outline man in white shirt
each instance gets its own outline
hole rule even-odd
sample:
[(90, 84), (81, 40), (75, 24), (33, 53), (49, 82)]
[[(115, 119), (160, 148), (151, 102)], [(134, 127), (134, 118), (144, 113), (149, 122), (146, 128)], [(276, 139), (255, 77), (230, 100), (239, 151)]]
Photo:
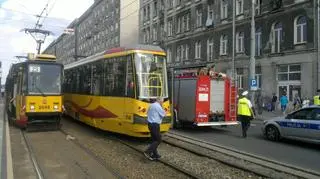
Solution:
[(162, 107), (163, 99), (161, 98), (157, 98), (156, 102), (152, 103), (149, 108), (147, 113), (148, 117), (147, 122), (148, 120), (148, 127), (150, 131), (152, 140), (152, 142), (144, 153), (144, 154), (148, 159), (153, 160), (158, 159), (161, 157), (158, 152), (157, 149), (160, 143), (161, 143), (160, 124), (162, 123), (162, 119), (164, 118), (166, 114), (163, 108)]

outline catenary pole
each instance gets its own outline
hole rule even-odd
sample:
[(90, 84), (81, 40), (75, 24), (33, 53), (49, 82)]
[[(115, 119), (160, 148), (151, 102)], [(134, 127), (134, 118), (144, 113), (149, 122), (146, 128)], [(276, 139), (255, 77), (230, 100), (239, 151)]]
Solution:
[(251, 25), (251, 38), (250, 58), (250, 82), (249, 80), (250, 84), (251, 90), (252, 94), (251, 100), (254, 106), (255, 103), (255, 90), (257, 89), (252, 88), (251, 84), (251, 80), (254, 79), (255, 79), (255, 0), (252, 0), (252, 8)]

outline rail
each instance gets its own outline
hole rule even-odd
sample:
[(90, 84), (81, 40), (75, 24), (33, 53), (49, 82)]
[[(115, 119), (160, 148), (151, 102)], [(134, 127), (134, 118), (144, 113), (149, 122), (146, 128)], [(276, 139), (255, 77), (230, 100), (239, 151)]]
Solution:
[[(215, 144), (205, 141), (197, 139), (169, 131), (165, 134), (166, 138), (163, 139), (163, 142), (176, 146), (193, 153), (217, 160), (228, 165), (248, 171), (255, 173), (262, 176), (274, 178), (283, 178), (283, 173), (299, 178), (317, 179), (320, 178), (320, 173), (315, 171), (302, 168), (283, 163), (252, 154), (251, 154)], [(248, 166), (244, 166), (238, 163), (231, 162), (230, 160), (226, 160), (221, 158), (210, 155), (207, 153), (202, 153), (196, 150), (191, 149), (178, 144), (170, 140), (170, 138), (176, 140), (174, 141), (179, 141), (200, 147), (210, 151), (222, 154), (225, 156), (229, 156), (238, 159), (246, 161), (270, 170), (267, 172), (253, 167)], [(274, 173), (269, 171), (274, 171), (278, 172), (278, 174)]]
[(38, 164), (37, 160), (35, 156), (32, 148), (30, 142), (29, 138), (25, 134), (25, 132), (21, 130), (21, 131), (23, 138), (24, 141), (27, 147), (28, 152), (32, 162), (34, 168), (38, 179), (42, 179), (44, 178), (43, 173), (39, 165)]
[[(111, 172), (114, 176), (120, 179), (124, 179), (125, 178), (121, 176), (118, 171), (116, 171), (106, 164), (102, 158), (98, 156), (93, 152), (78, 141), (79, 140), (74, 139), (72, 140), (71, 141), (85, 152), (94, 159), (101, 165), (106, 169)], [(58, 130), (64, 134), (64, 135), (68, 136), (70, 134), (64, 130), (60, 128), (60, 130)]]
[[(160, 159), (156, 160), (158, 161), (165, 165), (170, 167), (192, 178), (196, 179), (200, 179), (203, 177), (201, 177), (196, 174), (186, 170), (166, 160), (164, 160), (160, 158)], [(128, 147), (138, 152), (143, 154), (144, 151), (130, 143), (120, 139), (117, 139), (119, 142)]]

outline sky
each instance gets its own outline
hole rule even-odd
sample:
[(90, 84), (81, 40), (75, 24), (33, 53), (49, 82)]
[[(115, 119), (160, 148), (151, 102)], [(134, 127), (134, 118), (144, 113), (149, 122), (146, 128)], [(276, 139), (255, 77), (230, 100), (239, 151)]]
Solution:
[(22, 29), (27, 28), (34, 28), (38, 19), (35, 15), (40, 15), (43, 10), (48, 3), (47, 9), (43, 14), (47, 18), (41, 18), (40, 21), (43, 25), (42, 29), (50, 31), (54, 34), (47, 37), (45, 42), (41, 48), (42, 52), (52, 41), (60, 36), (66, 28), (75, 18), (79, 17), (93, 4), (94, 0), (0, 0), (0, 60), (2, 63), (2, 75), (1, 84), (4, 84), (11, 64), (19, 62), (19, 60), (14, 56), (24, 56), (28, 53), (36, 53), (37, 44), (30, 34), (26, 34)]

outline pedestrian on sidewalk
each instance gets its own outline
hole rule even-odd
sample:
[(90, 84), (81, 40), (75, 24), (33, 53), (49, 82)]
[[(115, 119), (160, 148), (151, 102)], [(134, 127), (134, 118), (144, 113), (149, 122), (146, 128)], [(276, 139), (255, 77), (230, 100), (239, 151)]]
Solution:
[(275, 93), (273, 93), (273, 95), (271, 103), (272, 107), (271, 105), (271, 111), (275, 111), (276, 104), (277, 100), (277, 97)]
[(317, 96), (316, 94), (313, 98), (313, 104), (316, 105), (320, 105), (320, 90), (317, 90)]
[(301, 108), (302, 106), (302, 101), (298, 93), (297, 95), (296, 93), (293, 104), (294, 108), (294, 110), (297, 110)]
[(284, 114), (286, 110), (288, 102), (288, 97), (287, 99), (286, 93), (283, 93), (280, 99), (281, 109), (282, 113)]
[(306, 97), (305, 97), (302, 104), (302, 108), (308, 107), (310, 104), (310, 100)]
[(148, 110), (147, 115), (148, 127), (151, 134), (152, 143), (150, 144), (144, 154), (148, 159), (153, 160), (158, 159), (161, 157), (158, 152), (157, 149), (160, 143), (161, 143), (160, 124), (162, 123), (162, 119), (165, 117), (166, 113), (162, 107), (163, 101), (163, 99), (161, 98), (157, 98), (155, 102), (151, 104)]
[(247, 98), (248, 92), (249, 91), (244, 91), (241, 95), (239, 100), (238, 103), (238, 113), (237, 111), (238, 119), (240, 120), (242, 128), (242, 135), (245, 139), (247, 136), (247, 131), (250, 126), (250, 121), (255, 118), (255, 114), (251, 101)]

